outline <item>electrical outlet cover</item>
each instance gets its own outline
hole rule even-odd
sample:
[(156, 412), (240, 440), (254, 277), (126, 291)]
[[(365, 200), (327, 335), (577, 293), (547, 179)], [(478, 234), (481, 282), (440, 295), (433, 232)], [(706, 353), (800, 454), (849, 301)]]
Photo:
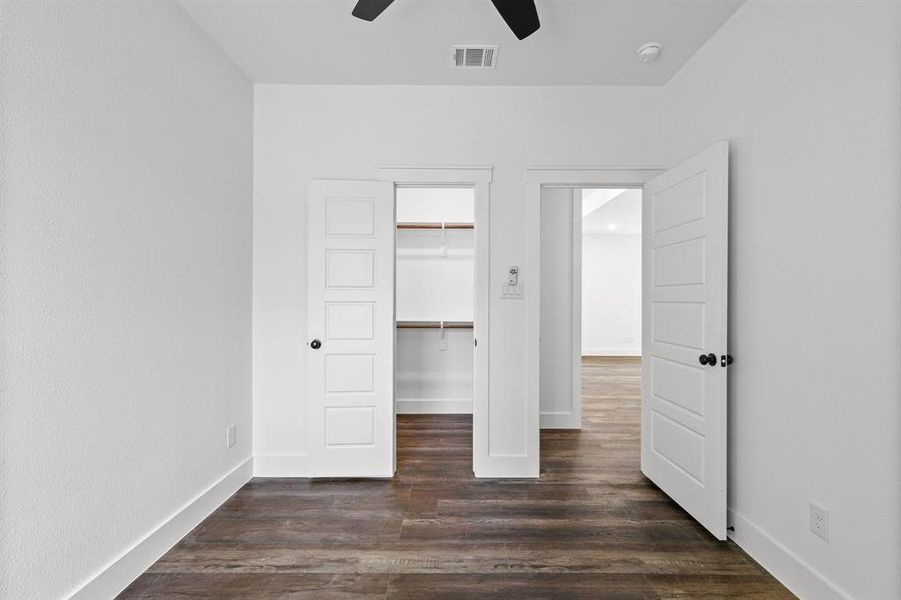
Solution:
[(810, 530), (816, 535), (828, 541), (828, 511), (822, 507), (812, 502), (810, 504)]

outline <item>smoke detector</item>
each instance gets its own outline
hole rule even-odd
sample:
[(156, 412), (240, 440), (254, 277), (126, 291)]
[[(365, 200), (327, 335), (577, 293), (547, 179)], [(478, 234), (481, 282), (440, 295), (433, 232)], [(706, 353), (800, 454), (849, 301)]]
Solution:
[(493, 68), (496, 63), (498, 45), (485, 45), (481, 46), (473, 45), (453, 45), (453, 66), (457, 68)]
[(648, 42), (637, 49), (637, 54), (642, 61), (646, 63), (652, 62), (659, 57), (661, 50), (661, 44), (658, 42)]

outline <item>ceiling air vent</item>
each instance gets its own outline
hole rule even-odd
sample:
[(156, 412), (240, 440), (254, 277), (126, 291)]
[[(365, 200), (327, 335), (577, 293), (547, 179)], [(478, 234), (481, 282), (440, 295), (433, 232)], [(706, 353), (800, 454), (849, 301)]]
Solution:
[(498, 45), (488, 46), (462, 45), (454, 45), (453, 52), (454, 66), (458, 68), (492, 68), (495, 66), (498, 48)]

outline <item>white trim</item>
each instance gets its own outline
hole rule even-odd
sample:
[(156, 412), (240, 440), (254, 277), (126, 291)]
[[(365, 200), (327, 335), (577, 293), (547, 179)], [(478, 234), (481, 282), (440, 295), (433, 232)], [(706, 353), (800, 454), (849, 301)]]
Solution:
[(473, 408), (473, 404), (472, 399), (424, 399), (398, 398), (395, 405), (397, 414), (472, 414)]
[(183, 506), (121, 555), (108, 564), (70, 596), (68, 600), (90, 600), (100, 598), (112, 598), (121, 592), (188, 533), (252, 478), (252, 458), (248, 458), (203, 492)]
[[(489, 401), (490, 377), (489, 365), (490, 299), (490, 186), (493, 176), (493, 166), (383, 166), (378, 169), (378, 179), (394, 182), (395, 186), (449, 184), (472, 185), (475, 191), (474, 247), (475, 253), (475, 295), (473, 339), (476, 344), (474, 351), (474, 376), (472, 409), (473, 417), (473, 471), (476, 477), (522, 477), (522, 469), (518, 466), (508, 467), (505, 457), (498, 457), (490, 454), (489, 435), (490, 420)], [(538, 476), (537, 463), (533, 477)], [(496, 459), (505, 459), (495, 464)]]
[(527, 462), (533, 477), (539, 473), (540, 434), (543, 419), (546, 424), (552, 420), (550, 416), (541, 417), (539, 398), (539, 379), (540, 295), (536, 290), (540, 290), (540, 200), (542, 187), (591, 188), (639, 188), (662, 172), (662, 168), (654, 167), (534, 166), (527, 169), (526, 178), (526, 228), (527, 242), (524, 276), (531, 279), (530, 283), (536, 292), (523, 294), (526, 305), (526, 378), (525, 382), (527, 417)]
[(798, 556), (750, 520), (729, 508), (729, 521), (735, 529), (729, 533), (729, 537), (765, 569), (769, 572), (799, 598), (815, 600), (853, 600), (852, 596), (805, 562)]
[(490, 191), (491, 171), (487, 171), (488, 179), (476, 184), (474, 246), (476, 256), (474, 293), (475, 297), (473, 338), (474, 342), (474, 371), (472, 411), (473, 415), (473, 472), (476, 477), (484, 476), (485, 464), (491, 462), (489, 441), (490, 419), (489, 397), (490, 393), (490, 292), (491, 288), (490, 271)]
[(619, 357), (623, 356), (628, 357), (641, 357), (641, 348), (619, 348), (587, 347), (581, 349), (581, 356), (596, 356), (600, 357), (607, 356), (615, 356)]
[(540, 415), (540, 427), (542, 430), (547, 429), (580, 429), (582, 424), (578, 421), (574, 422), (573, 413), (569, 412), (562, 413), (552, 412), (542, 412)]
[(474, 476), (478, 478), (509, 478), (532, 479), (537, 478), (538, 474), (534, 472), (531, 463), (530, 457), (523, 455), (507, 455), (491, 454), (488, 458), (482, 461), (479, 466), (479, 470), (474, 472)]
[(537, 166), (527, 168), (526, 179), (528, 185), (540, 185), (546, 187), (640, 187), (645, 183), (664, 171), (664, 167), (597, 167), (561, 166), (557, 167), (549, 166)]
[(275, 477), (309, 477), (309, 454), (256, 454), (253, 459), (253, 471), (254, 477), (270, 478)]
[(481, 183), (486, 184), (491, 183), (493, 178), (493, 166), (390, 166), (379, 166), (378, 173), (378, 179), (386, 181), (391, 181), (398, 185), (411, 184), (477, 184)]
[[(571, 325), (571, 336), (572, 346), (571, 357), (572, 379), (572, 393), (570, 418), (568, 423), (570, 428), (581, 429), (582, 421), (582, 367), (581, 363), (582, 347), (582, 194), (580, 188), (572, 188), (572, 199), (571, 250), (572, 259), (571, 272), (571, 308), (572, 312)], [(540, 426), (552, 427), (553, 417), (545, 415)]]

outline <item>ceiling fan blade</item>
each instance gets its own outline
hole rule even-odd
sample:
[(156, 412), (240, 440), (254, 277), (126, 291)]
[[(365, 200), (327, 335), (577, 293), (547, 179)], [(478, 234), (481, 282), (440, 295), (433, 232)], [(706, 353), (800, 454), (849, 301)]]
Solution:
[(534, 0), (491, 0), (503, 19), (519, 40), (524, 39), (539, 29), (540, 24)]
[(359, 0), (352, 11), (352, 15), (363, 20), (371, 22), (381, 14), (395, 0)]

